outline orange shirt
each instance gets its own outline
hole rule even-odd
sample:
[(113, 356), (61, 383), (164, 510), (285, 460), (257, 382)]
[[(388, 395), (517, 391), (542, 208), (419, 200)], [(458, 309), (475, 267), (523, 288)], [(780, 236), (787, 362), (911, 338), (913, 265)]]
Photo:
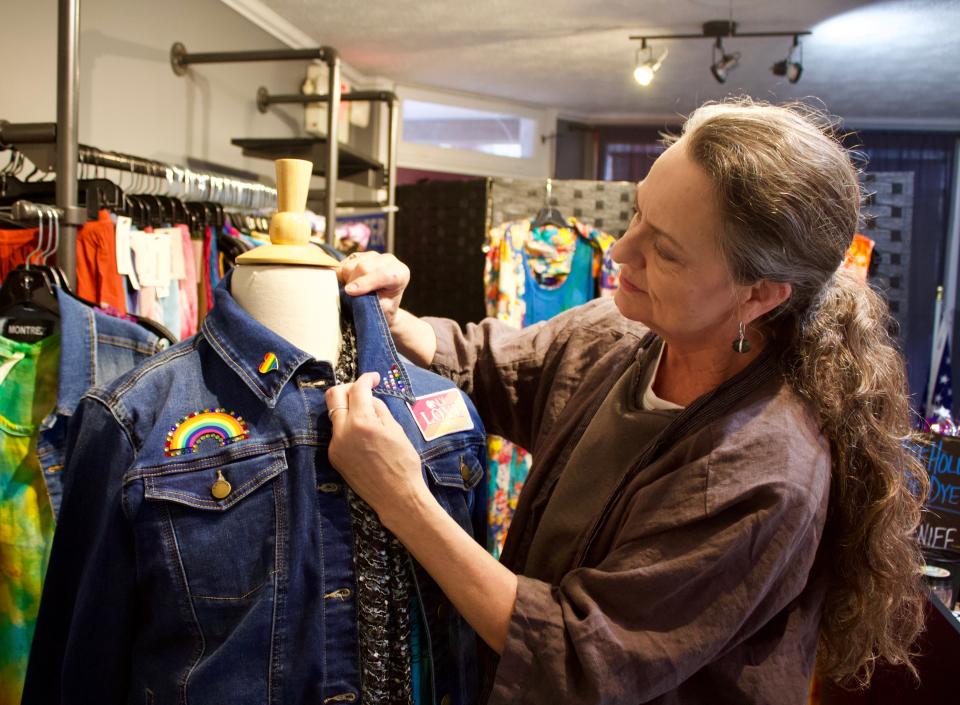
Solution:
[[(16, 267), (25, 263), (28, 255), (37, 248), (38, 228), (31, 229), (0, 230), (0, 281), (4, 278)], [(55, 253), (49, 260), (51, 264), (55, 264)]]
[(78, 296), (102, 307), (108, 306), (123, 313), (127, 313), (126, 295), (123, 279), (117, 269), (115, 227), (107, 210), (100, 210), (98, 220), (87, 223), (78, 231), (76, 253), (77, 258), (76, 275), (76, 292)]

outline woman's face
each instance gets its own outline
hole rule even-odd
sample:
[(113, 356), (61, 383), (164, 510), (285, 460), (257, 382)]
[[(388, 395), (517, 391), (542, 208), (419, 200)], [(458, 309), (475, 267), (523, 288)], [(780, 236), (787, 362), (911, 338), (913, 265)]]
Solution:
[(614, 247), (613, 260), (621, 264), (620, 285), (615, 297), (618, 308), (625, 317), (642, 322), (672, 345), (689, 349), (698, 349), (719, 344), (729, 345), (738, 333), (737, 298), (744, 288), (735, 285), (717, 246), (721, 225), (720, 212), (710, 178), (687, 156), (681, 139), (659, 157), (636, 191), (636, 212), (627, 231)]

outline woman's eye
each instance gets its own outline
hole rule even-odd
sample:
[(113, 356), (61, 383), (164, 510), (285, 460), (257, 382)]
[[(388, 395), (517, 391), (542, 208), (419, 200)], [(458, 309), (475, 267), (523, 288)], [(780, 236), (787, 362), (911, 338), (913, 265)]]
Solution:
[(655, 246), (655, 251), (659, 257), (666, 261), (672, 262), (676, 262), (677, 258), (671, 255), (659, 247)]

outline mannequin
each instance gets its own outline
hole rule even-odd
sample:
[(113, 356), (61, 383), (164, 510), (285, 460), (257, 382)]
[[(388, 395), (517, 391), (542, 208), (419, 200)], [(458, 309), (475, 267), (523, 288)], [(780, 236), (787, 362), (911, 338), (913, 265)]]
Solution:
[(309, 244), (310, 228), (304, 213), (312, 166), (309, 161), (293, 159), (276, 160), (278, 211), (272, 218), (270, 228), (271, 245), (261, 246), (238, 257), (231, 283), (231, 293), (239, 305), (256, 320), (318, 360), (325, 360), (335, 365), (338, 360), (341, 342), (339, 285), (336, 275), (337, 262), (320, 249)]

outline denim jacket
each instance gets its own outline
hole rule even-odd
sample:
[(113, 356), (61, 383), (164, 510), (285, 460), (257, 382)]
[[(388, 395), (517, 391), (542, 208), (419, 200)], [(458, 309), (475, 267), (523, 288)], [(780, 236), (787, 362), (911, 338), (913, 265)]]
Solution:
[[(323, 392), (336, 381), (331, 364), (315, 360), (248, 316), (229, 294), (229, 278), (216, 290), (216, 305), (198, 335), (166, 350), (111, 386), (87, 393), (73, 428), (65, 494), (32, 651), (23, 703), (245, 705), (360, 702), (359, 671), (351, 521), (343, 481), (327, 460), (330, 429)], [(379, 371), (383, 380), (373, 394), (385, 402), (421, 455), (425, 480), (445, 510), (480, 542), (484, 535), (484, 430), (473, 406), (450, 382), (399, 357), (375, 296), (354, 298), (341, 294), (342, 306), (352, 312), (358, 346), (358, 372)], [(431, 580), (411, 559), (433, 677), (431, 701), (445, 705), (467, 705), (477, 698), (476, 636)], [(452, 431), (427, 441), (412, 415), (420, 398), (451, 389), (462, 415)]]
[(68, 425), (85, 392), (92, 387), (106, 385), (162, 349), (163, 343), (154, 335), (136, 324), (107, 315), (80, 302), (62, 290), (57, 289), (57, 298), (60, 311), (61, 343), (56, 408), (42, 422), (37, 444), (37, 454), (54, 512), (58, 515), (62, 496), (64, 457)]

